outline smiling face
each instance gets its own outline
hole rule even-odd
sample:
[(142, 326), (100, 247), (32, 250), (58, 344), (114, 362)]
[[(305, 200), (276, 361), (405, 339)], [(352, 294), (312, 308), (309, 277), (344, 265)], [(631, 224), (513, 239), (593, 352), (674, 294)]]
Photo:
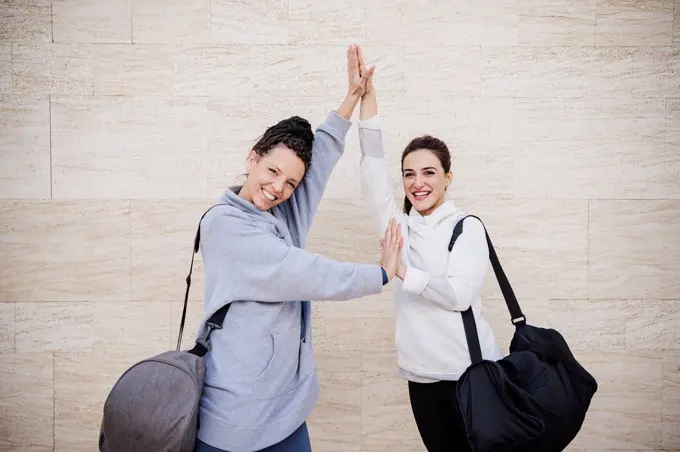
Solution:
[(402, 165), (402, 172), (403, 188), (406, 196), (413, 206), (421, 215), (426, 216), (430, 214), (445, 201), (446, 189), (452, 178), (451, 172), (445, 170), (439, 157), (429, 149), (416, 149), (405, 155)]
[(239, 194), (243, 198), (251, 202), (261, 210), (266, 211), (289, 199), (295, 189), (301, 182), (305, 174), (305, 165), (295, 152), (284, 145), (280, 144), (274, 147), (263, 156), (258, 155), (255, 151), (251, 151), (248, 160), (248, 177)]

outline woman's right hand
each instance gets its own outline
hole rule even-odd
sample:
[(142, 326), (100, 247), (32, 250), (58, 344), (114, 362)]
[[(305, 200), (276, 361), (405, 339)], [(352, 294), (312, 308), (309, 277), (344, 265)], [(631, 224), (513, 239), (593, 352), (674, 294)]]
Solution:
[(373, 74), (375, 70), (375, 65), (366, 66), (363, 57), (363, 53), (359, 45), (357, 45), (356, 48), (359, 64), (359, 72), (365, 80), (364, 91), (361, 97), (374, 94), (374, 89), (372, 80)]
[(403, 239), (401, 235), (401, 226), (393, 217), (386, 228), (384, 236), (380, 241), (382, 251), (380, 264), (387, 274), (389, 280), (391, 280), (395, 275), (401, 259), (401, 251), (403, 244)]

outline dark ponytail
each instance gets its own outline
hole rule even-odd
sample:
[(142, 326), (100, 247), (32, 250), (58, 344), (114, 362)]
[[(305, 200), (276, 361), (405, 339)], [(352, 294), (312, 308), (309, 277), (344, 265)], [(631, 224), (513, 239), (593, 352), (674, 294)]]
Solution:
[[(443, 141), (429, 135), (425, 135), (411, 140), (402, 153), (401, 162), (401, 168), (403, 173), (403, 165), (405, 157), (409, 154), (417, 150), (426, 149), (433, 153), (439, 160), (446, 174), (451, 170), (451, 157), (449, 149)], [(406, 195), (404, 198), (403, 209), (404, 213), (409, 214), (412, 208), (412, 204)]]

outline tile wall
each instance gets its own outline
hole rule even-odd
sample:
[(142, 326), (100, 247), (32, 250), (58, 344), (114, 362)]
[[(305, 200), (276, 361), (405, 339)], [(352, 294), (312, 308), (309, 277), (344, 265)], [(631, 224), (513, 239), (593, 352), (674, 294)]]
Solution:
[[(363, 44), (367, 58), (378, 66), (376, 79), (387, 150), (397, 190), (399, 154), (411, 137), (428, 132), (443, 138), (455, 153), (453, 194), (459, 206), (484, 218), (530, 322), (558, 328), (601, 384), (585, 424), (571, 451), (680, 450), (680, 0), (346, 0), (2, 0), (0, 12), (0, 452), (95, 452), (103, 399), (119, 374), (135, 360), (174, 347), (195, 224), (212, 199), (244, 172), (246, 151), (266, 126), (292, 113), (308, 117), (316, 127), (326, 111), (339, 105), (345, 90), (345, 46), (353, 41)], [(314, 304), (315, 340), (323, 393), (309, 424), (315, 451), (423, 451), (409, 408), (406, 385), (396, 377), (392, 296), (390, 289), (380, 296), (346, 302), (319, 302)], [(345, 155), (333, 174), (309, 240), (310, 249), (342, 260), (375, 261), (379, 252), (359, 193), (357, 126), (349, 131)], [(505, 348), (513, 331), (490, 272), (484, 309)], [(190, 340), (201, 314), (201, 265), (199, 260), (184, 343)]]

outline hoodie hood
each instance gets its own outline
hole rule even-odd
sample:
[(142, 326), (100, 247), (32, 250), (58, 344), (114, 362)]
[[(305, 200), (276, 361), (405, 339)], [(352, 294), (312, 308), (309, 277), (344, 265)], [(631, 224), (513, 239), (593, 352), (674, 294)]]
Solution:
[(247, 216), (252, 222), (257, 223), (264, 229), (274, 233), (282, 238), (290, 234), (285, 222), (274, 216), (279, 207), (277, 205), (269, 211), (262, 211), (252, 203), (239, 196), (242, 185), (235, 185), (227, 188), (219, 198), (218, 203), (233, 207), (240, 215)]

